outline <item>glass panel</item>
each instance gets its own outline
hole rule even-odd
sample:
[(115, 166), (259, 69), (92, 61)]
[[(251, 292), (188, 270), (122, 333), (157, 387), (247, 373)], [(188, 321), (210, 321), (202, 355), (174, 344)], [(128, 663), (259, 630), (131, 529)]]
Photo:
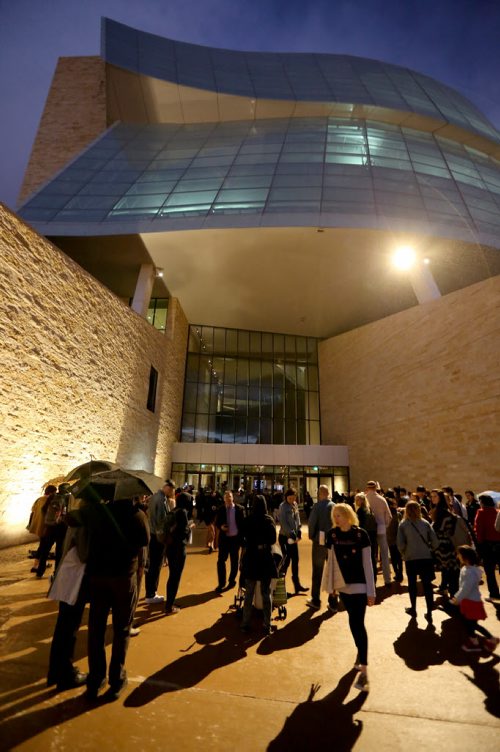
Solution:
[[(314, 338), (207, 327), (191, 326), (189, 334), (189, 351), (187, 359), (182, 436), (185, 441), (275, 442), (302, 443), (309, 440), (309, 419), (319, 424), (319, 398), (317, 390), (309, 392), (307, 387), (317, 386), (317, 365), (306, 365), (317, 360), (317, 343)], [(153, 301), (149, 315), (155, 317), (157, 301)], [(273, 350), (278, 347), (278, 357)]]

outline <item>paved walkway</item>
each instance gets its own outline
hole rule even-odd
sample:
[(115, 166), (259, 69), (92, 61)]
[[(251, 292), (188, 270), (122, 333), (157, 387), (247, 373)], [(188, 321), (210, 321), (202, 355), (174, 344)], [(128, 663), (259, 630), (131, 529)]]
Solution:
[[(45, 686), (45, 673), (57, 606), (46, 598), (47, 580), (38, 581), (29, 572), (28, 545), (0, 551), (0, 750), (74, 751), (87, 750), (137, 752), (144, 750), (237, 750), (243, 752), (306, 750), (398, 750), (462, 752), (498, 752), (500, 745), (499, 655), (467, 654), (460, 650), (462, 633), (444, 612), (436, 611), (435, 631), (428, 628), (422, 614), (416, 623), (410, 622), (403, 609), (409, 604), (405, 586), (397, 586), (367, 613), (370, 647), (370, 694), (358, 693), (352, 686), (356, 674), (352, 669), (355, 652), (344, 611), (332, 617), (327, 611), (312, 612), (305, 607), (306, 595), (289, 599), (288, 616), (274, 635), (262, 639), (256, 620), (256, 632), (243, 636), (231, 606), (235, 593), (214, 594), (216, 558), (199, 545), (190, 548), (178, 600), (181, 613), (165, 618), (161, 608), (138, 606), (141, 634), (132, 640), (128, 657), (129, 686), (118, 702), (91, 708), (82, 698), (82, 689), (56, 693)], [(310, 545), (301, 541), (301, 574), (304, 584), (310, 584)], [(86, 670), (86, 616), (77, 645), (77, 665)], [(499, 613), (488, 603), (488, 628), (500, 635)], [(163, 569), (161, 583), (163, 592), (167, 570)], [(202, 543), (201, 529), (194, 539)]]

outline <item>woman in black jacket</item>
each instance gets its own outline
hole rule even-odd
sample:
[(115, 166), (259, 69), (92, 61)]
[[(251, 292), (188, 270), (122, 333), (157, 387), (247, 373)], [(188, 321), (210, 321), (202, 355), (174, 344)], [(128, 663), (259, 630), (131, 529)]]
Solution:
[(272, 579), (277, 577), (277, 569), (273, 557), (271, 549), (277, 538), (275, 524), (272, 518), (267, 512), (267, 505), (265, 499), (261, 494), (254, 497), (252, 513), (245, 519), (244, 532), (244, 552), (242, 557), (241, 572), (245, 588), (245, 595), (241, 628), (244, 631), (248, 631), (252, 610), (252, 606), (256, 584), (260, 581), (263, 605), (264, 633), (271, 634), (271, 619), (272, 603), (270, 587)]

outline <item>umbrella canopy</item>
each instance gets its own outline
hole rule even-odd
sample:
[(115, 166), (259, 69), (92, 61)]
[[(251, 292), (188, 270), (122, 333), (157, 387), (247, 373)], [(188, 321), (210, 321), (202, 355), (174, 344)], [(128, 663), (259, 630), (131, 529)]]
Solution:
[(106, 471), (89, 476), (79, 481), (73, 486), (72, 491), (73, 495), (78, 499), (111, 501), (121, 499), (128, 499), (134, 496), (149, 493), (149, 489), (145, 482), (124, 470), (118, 469)]
[(155, 475), (142, 470), (132, 470), (127, 468), (125, 471), (134, 477), (139, 479), (145, 483), (151, 493), (154, 493), (160, 489), (164, 486), (165, 482), (164, 478)]
[(98, 473), (106, 471), (118, 469), (120, 466), (109, 461), (101, 460), (92, 460), (74, 468), (65, 476), (64, 480), (69, 481), (78, 479), (81, 480), (88, 478)]
[(490, 496), (494, 501), (497, 507), (499, 507), (500, 505), (500, 492), (490, 491), (485, 491), (478, 494), (478, 498), (482, 496), (483, 495)]

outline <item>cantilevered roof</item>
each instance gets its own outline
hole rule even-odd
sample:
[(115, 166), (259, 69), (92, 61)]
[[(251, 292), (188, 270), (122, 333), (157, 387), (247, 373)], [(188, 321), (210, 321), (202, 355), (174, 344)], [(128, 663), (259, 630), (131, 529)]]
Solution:
[(147, 126), (118, 124), (107, 132), (21, 207), (19, 213), (45, 235), (107, 235), (227, 227), (278, 227), (301, 226), (411, 231), (467, 241), (500, 248), (500, 162), (486, 155), (443, 138), (387, 124), (329, 118), (291, 118), (265, 121), (184, 125), (159, 124)]
[(303, 53), (247, 52), (213, 48), (172, 40), (138, 30), (104, 17), (102, 24), (102, 56), (108, 64), (137, 74), (195, 89), (247, 98), (254, 103), (260, 100), (337, 103), (351, 106), (364, 105), (417, 114), (434, 120), (453, 124), (499, 143), (500, 134), (487, 119), (469, 100), (453, 89), (429, 77), (402, 67), (375, 60), (346, 55)]

